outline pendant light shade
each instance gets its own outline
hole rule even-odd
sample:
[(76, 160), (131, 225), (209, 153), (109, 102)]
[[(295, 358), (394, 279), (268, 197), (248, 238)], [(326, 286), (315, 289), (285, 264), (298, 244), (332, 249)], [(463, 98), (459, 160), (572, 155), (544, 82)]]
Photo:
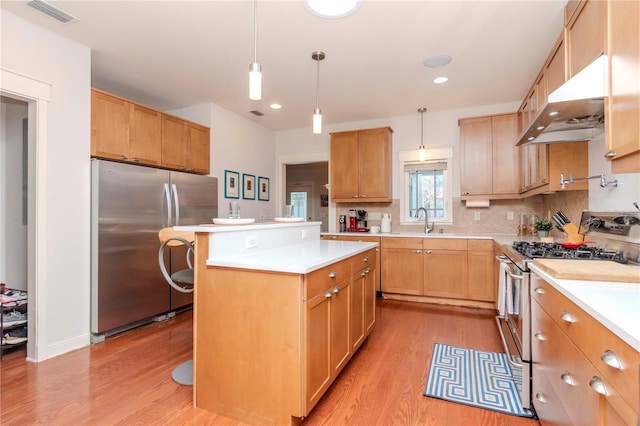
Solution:
[(426, 150), (424, 144), (424, 114), (427, 110), (426, 108), (422, 107), (417, 110), (421, 115), (421, 143), (419, 149), (419, 161), (425, 161), (426, 157)]
[(261, 65), (257, 61), (257, 11), (256, 13), (257, 5), (257, 0), (254, 0), (254, 58), (253, 62), (249, 66), (249, 95), (250, 99), (255, 100), (261, 100), (261, 90), (262, 82)]
[(318, 104), (319, 84), (319, 67), (320, 61), (324, 60), (325, 56), (325, 53), (321, 51), (317, 51), (312, 53), (312, 59), (317, 62), (317, 68), (316, 91), (316, 106), (313, 113), (313, 122), (312, 129), (314, 134), (322, 134), (322, 116), (321, 111)]

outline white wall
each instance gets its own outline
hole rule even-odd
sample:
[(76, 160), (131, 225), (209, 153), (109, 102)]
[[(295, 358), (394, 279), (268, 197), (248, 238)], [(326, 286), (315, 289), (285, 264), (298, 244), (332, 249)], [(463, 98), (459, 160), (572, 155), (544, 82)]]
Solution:
[(3, 98), (1, 105), (0, 166), (0, 282), (6, 283), (8, 287), (27, 291), (27, 226), (23, 224), (23, 198), (22, 194), (23, 176), (23, 119), (27, 118), (28, 112), (27, 103)]
[(605, 147), (605, 135), (603, 134), (589, 142), (589, 176), (605, 174), (608, 181), (618, 180), (618, 187), (608, 186), (604, 188), (600, 187), (600, 179), (594, 179), (589, 181), (589, 210), (594, 211), (625, 211), (629, 212), (636, 211), (632, 203), (637, 201), (640, 205), (640, 173), (624, 174), (611, 174), (611, 163), (604, 158), (604, 153), (607, 151)]
[(38, 314), (46, 317), (39, 323), (46, 324), (46, 330), (38, 330), (38, 345), (44, 348), (45, 359), (89, 343), (90, 273), (90, 49), (27, 22), (4, 10), (1, 15), (0, 64), (5, 68), (51, 83), (51, 96), (48, 108), (46, 162), (38, 166), (46, 172), (46, 205), (37, 207), (46, 211), (46, 229), (42, 230), (46, 242), (44, 264), (45, 294), (38, 295), (43, 308)]
[(170, 111), (170, 113), (206, 126), (211, 127), (210, 156), (210, 175), (218, 178), (218, 217), (227, 217), (230, 199), (224, 198), (224, 171), (229, 170), (239, 172), (241, 183), (243, 173), (256, 176), (255, 184), (257, 185), (259, 176), (269, 178), (271, 186), (271, 192), (269, 201), (259, 201), (257, 191), (254, 200), (243, 199), (241, 190), (239, 197), (241, 212), (241, 217), (254, 218), (259, 221), (274, 218), (274, 170), (275, 132), (259, 124), (250, 121), (213, 103), (207, 103)]

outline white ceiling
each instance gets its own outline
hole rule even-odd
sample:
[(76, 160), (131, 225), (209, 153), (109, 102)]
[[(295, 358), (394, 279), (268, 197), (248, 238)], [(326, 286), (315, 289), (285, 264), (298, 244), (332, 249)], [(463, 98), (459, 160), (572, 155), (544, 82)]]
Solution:
[[(49, 2), (80, 19), (76, 22), (62, 24), (26, 5), (26, 1), (2, 1), (1, 7), (23, 18), (92, 48), (92, 85), (159, 109), (168, 110), (206, 102), (212, 102), (275, 130), (310, 127), (316, 92), (316, 62), (310, 58), (314, 50), (326, 51), (326, 59), (320, 63), (319, 105), (323, 112), (324, 123), (331, 124), (414, 114), (422, 105), (430, 111), (486, 105), (520, 100), (525, 94), (562, 29), (564, 1), (382, 1), (366, 0), (355, 14), (342, 19), (328, 20), (311, 15), (300, 1), (257, 1), (258, 59), (263, 71), (263, 100), (251, 101), (248, 97), (248, 68), (253, 59), (253, 2), (237, 0), (217, 1), (56, 1)], [(444, 68), (432, 69), (422, 65), (427, 57), (448, 53), (454, 60)], [(442, 85), (432, 84), (432, 78), (447, 75), (450, 81)], [(271, 110), (268, 105), (273, 102), (282, 103), (282, 110)], [(249, 110), (260, 110), (264, 117), (254, 117)]]

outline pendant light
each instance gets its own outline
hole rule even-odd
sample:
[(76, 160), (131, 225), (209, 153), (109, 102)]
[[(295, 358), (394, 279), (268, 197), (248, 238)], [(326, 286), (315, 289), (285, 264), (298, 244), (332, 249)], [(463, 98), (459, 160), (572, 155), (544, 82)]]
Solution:
[(256, 11), (257, 7), (257, 0), (254, 0), (254, 61), (250, 64), (249, 69), (249, 95), (250, 99), (255, 100), (261, 100), (261, 88), (262, 82), (261, 65), (257, 61), (257, 15)]
[(319, 83), (319, 67), (320, 61), (324, 60), (325, 56), (325, 53), (321, 51), (317, 51), (312, 53), (312, 59), (317, 62), (317, 70), (316, 93), (316, 106), (313, 113), (313, 123), (312, 128), (314, 134), (322, 134), (322, 118), (321, 111), (318, 105)]
[(426, 157), (426, 150), (424, 144), (424, 114), (427, 110), (426, 108), (422, 107), (417, 110), (421, 115), (421, 144), (419, 148), (419, 161), (425, 161)]

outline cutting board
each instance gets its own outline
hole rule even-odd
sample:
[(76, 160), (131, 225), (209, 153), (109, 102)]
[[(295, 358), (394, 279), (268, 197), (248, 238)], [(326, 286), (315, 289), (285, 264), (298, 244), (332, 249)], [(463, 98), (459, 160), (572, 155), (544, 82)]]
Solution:
[(630, 266), (611, 261), (599, 260), (548, 259), (535, 259), (534, 264), (542, 270), (555, 278), (562, 279), (566, 279), (592, 281), (606, 281), (619, 282), (640, 283), (640, 269)]

